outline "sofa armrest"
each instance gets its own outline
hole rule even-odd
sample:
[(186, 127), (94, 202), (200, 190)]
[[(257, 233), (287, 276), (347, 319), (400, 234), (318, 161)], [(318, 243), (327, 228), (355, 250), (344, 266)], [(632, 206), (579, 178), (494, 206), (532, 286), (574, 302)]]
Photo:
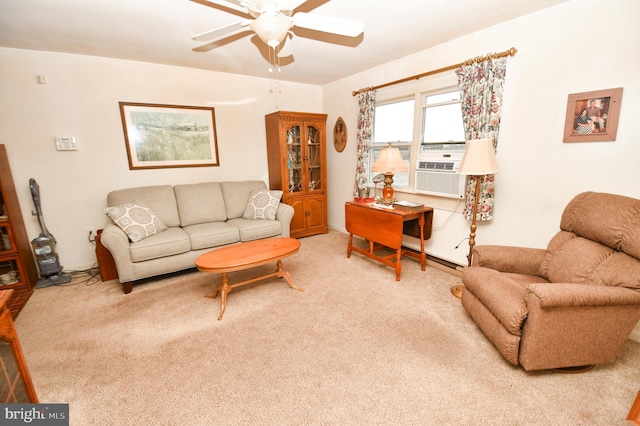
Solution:
[(521, 247), (494, 245), (481, 245), (474, 247), (473, 251), (472, 262), (473, 266), (481, 266), (503, 272), (524, 274), (538, 276), (540, 267), (546, 253), (544, 249)]
[(550, 283), (548, 284), (530, 284), (527, 288), (527, 300), (531, 297), (535, 297), (539, 299), (539, 305), (541, 309), (556, 308), (583, 307), (608, 306), (636, 305), (640, 306), (640, 292), (621, 287), (615, 287), (596, 285), (568, 283)]
[(281, 237), (290, 237), (290, 225), (295, 212), (293, 207), (287, 204), (280, 202), (276, 214), (276, 218), (281, 224), (282, 228)]
[(112, 256), (118, 273), (119, 281), (122, 282), (132, 281), (134, 279), (133, 264), (130, 253), (130, 242), (128, 237), (124, 231), (111, 222), (107, 222), (105, 225), (101, 234), (101, 243), (108, 249)]

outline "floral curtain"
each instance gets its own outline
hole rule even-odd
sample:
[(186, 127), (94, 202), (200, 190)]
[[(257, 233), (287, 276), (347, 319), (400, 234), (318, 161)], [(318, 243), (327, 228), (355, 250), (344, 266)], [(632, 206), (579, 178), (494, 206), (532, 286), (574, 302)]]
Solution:
[[(466, 139), (470, 143), (476, 139), (493, 139), (494, 149), (497, 148), (503, 93), (503, 89), (506, 70), (506, 58), (491, 58), (480, 62), (465, 64), (456, 70), (461, 99), (462, 112)], [(477, 216), (477, 220), (492, 220), (494, 211), (494, 199), (495, 185), (494, 174), (480, 177), (481, 181)], [(466, 192), (466, 202), (463, 214), (468, 220), (472, 219), (477, 176), (470, 176)]]
[(357, 160), (354, 189), (353, 194), (354, 197), (359, 197), (359, 190), (364, 192), (367, 188), (368, 168), (368, 152), (372, 141), (374, 116), (376, 96), (376, 91), (368, 89), (357, 94), (357, 98), (359, 109), (359, 114), (357, 122)]

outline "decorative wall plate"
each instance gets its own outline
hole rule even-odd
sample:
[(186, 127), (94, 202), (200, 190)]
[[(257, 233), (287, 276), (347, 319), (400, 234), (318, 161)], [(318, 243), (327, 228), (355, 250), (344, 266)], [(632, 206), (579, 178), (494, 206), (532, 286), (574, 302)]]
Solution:
[(342, 117), (339, 117), (336, 122), (334, 128), (333, 134), (334, 138), (334, 147), (337, 152), (341, 152), (345, 149), (348, 137), (347, 127)]

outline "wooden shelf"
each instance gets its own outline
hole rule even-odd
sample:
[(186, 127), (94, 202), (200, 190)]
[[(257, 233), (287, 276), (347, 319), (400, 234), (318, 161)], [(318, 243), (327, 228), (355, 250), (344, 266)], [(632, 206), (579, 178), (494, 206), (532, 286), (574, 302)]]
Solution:
[(38, 279), (38, 273), (28, 236), (25, 227), (10, 167), (5, 145), (0, 144), (0, 206), (6, 217), (0, 218), (0, 225), (7, 230), (6, 237), (12, 249), (0, 252), (0, 265), (9, 264), (11, 268), (0, 268), (0, 275), (8, 273), (15, 269), (19, 278), (18, 282), (0, 285), (0, 290), (12, 289), (13, 291), (6, 304), (14, 320), (26, 303), (33, 292)]

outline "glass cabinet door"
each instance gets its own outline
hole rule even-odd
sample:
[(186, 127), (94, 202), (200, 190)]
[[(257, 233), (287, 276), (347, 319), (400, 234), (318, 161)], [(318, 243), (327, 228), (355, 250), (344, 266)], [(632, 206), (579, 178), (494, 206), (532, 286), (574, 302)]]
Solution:
[(302, 147), (301, 142), (301, 125), (292, 125), (287, 130), (287, 164), (289, 181), (288, 184), (289, 188), (288, 193), (295, 193), (303, 191), (302, 184), (302, 167), (303, 155), (301, 151)]
[(0, 254), (6, 254), (11, 253), (15, 251), (15, 249), (12, 244), (12, 239), (11, 230), (8, 225), (8, 223), (4, 224), (0, 223)]
[(321, 133), (319, 129), (313, 125), (309, 125), (307, 128), (307, 159), (307, 188), (310, 192), (323, 190), (325, 184), (322, 180), (322, 168)]
[(0, 262), (0, 287), (10, 286), (11, 287), (16, 287), (13, 285), (21, 283), (20, 269), (18, 263), (18, 255), (14, 256), (8, 257), (1, 261)]

